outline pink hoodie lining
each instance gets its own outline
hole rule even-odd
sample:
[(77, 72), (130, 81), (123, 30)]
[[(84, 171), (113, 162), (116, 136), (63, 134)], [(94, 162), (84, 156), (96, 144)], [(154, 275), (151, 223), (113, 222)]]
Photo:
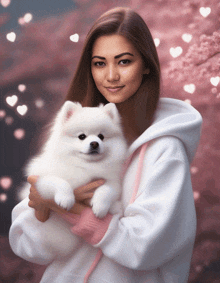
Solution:
[(132, 203), (135, 201), (138, 190), (140, 184), (141, 176), (143, 165), (144, 158), (145, 154), (148, 144), (146, 142), (142, 147), (140, 152), (138, 164), (138, 167), (135, 180), (133, 193), (129, 203), (131, 204)]

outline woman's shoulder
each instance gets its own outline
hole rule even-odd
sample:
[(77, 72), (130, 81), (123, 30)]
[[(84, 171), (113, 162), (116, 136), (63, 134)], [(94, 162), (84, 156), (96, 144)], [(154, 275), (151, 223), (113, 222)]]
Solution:
[(148, 144), (148, 148), (146, 154), (146, 159), (150, 159), (154, 162), (161, 162), (168, 161), (172, 159), (176, 159), (184, 161), (187, 159), (187, 156), (185, 148), (183, 143), (181, 140), (174, 136), (162, 136), (150, 141)]

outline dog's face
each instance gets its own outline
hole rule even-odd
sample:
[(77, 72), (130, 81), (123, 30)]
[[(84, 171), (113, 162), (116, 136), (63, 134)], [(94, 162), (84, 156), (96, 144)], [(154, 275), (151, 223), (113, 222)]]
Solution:
[(79, 157), (88, 161), (95, 161), (103, 159), (110, 154), (113, 150), (117, 150), (118, 145), (123, 137), (122, 131), (120, 125), (120, 120), (119, 115), (115, 106), (103, 106), (90, 108), (86, 107), (82, 108), (79, 104), (71, 103), (64, 113), (64, 118), (62, 124), (60, 139), (61, 142), (60, 147), (62, 154)]

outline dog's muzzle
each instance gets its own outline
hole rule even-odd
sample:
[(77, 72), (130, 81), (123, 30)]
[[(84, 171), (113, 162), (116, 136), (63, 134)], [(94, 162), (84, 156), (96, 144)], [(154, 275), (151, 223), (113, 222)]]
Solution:
[(90, 148), (89, 153), (92, 154), (99, 154), (100, 150), (99, 143), (95, 141), (94, 141), (90, 143)]

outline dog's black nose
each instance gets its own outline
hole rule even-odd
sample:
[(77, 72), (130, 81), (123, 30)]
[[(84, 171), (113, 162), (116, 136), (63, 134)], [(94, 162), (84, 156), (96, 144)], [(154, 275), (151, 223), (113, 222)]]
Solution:
[(92, 149), (97, 149), (99, 147), (99, 143), (97, 142), (91, 142), (90, 145)]

